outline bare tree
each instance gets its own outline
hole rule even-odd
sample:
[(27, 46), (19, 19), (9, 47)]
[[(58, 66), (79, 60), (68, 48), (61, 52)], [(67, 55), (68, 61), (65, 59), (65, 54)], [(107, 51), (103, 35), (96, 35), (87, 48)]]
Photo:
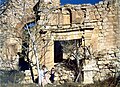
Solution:
[[(20, 57), (22, 64), (20, 64), (19, 65), (21, 70), (23, 69), (21, 68), (23, 63), (27, 64), (28, 65), (27, 70), (29, 67), (31, 72), (33, 83), (34, 81), (34, 74), (32, 70), (32, 67), (37, 66), (38, 75), (39, 75), (39, 71), (40, 67), (39, 65), (41, 60), (47, 51), (48, 50), (45, 50), (44, 55), (38, 55), (41, 51), (42, 50), (38, 49), (40, 47), (41, 43), (45, 43), (41, 49), (45, 49), (45, 48), (48, 44), (50, 40), (45, 40), (45, 38), (47, 35), (46, 31), (40, 30), (40, 28), (45, 28), (47, 23), (48, 23), (50, 18), (51, 18), (51, 14), (54, 9), (49, 8), (40, 2), (40, 0), (36, 3), (35, 1), (34, 5), (31, 6), (30, 3), (24, 0), (22, 1), (14, 0), (10, 0), (9, 3), (8, 7), (5, 11), (4, 9), (5, 12), (2, 12), (0, 16), (1, 16), (1, 26), (3, 26), (2, 29), (4, 29), (6, 28), (7, 35), (4, 45), (6, 45), (6, 46), (4, 49), (3, 47), (4, 51), (2, 54), (1, 59), (7, 59), (3, 61), (5, 62), (6, 60), (11, 61), (9, 64), (13, 65), (13, 60), (15, 63), (16, 61), (13, 59), (12, 61), (12, 58), (15, 57), (15, 59), (17, 59), (16, 55)], [(41, 13), (44, 14), (44, 18), (41, 23), (39, 27), (37, 24), (37, 21), (40, 19), (41, 15)], [(9, 46), (10, 48), (8, 41), (12, 38), (14, 42), (15, 40), (15, 44), (12, 45), (10, 49)], [(17, 48), (17, 47), (20, 46), (21, 46), (19, 52)], [(35, 57), (36, 61), (36, 62), (33, 61)], [(26, 69), (24, 66), (23, 71)], [(19, 59), (17, 62), (19, 62), (20, 63)], [(11, 67), (10, 65), (9, 68)], [(10, 68), (13, 69), (15, 68)], [(11, 54), (11, 56), (9, 55)], [(19, 23), (16, 23), (17, 22)], [(20, 45), (17, 45), (18, 44)], [(3, 56), (4, 55), (6, 56)], [(9, 57), (10, 56), (10, 59)]]

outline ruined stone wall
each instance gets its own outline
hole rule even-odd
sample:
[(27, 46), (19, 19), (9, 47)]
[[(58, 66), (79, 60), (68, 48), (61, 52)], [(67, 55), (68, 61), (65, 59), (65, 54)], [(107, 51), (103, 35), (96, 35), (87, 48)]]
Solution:
[[(68, 30), (72, 28), (78, 27), (85, 28), (94, 28), (93, 32), (92, 33), (92, 37), (90, 37), (89, 32), (88, 30), (85, 30), (85, 37), (88, 38), (92, 39), (90, 40), (85, 39), (87, 40), (85, 41), (91, 41), (85, 44), (91, 45), (94, 51), (97, 49), (98, 51), (106, 49), (109, 49), (116, 48), (116, 32), (115, 32), (117, 28), (117, 14), (115, 5), (111, 4), (107, 4), (109, 3), (105, 1), (106, 2), (101, 2), (95, 5), (89, 5), (91, 4), (85, 5), (67, 5), (62, 7), (58, 10), (53, 11), (49, 16), (51, 17), (46, 25), (47, 26), (46, 29), (49, 28), (54, 29), (52, 28), (58, 29), (56, 28), (60, 29), (60, 28), (64, 30), (64, 29), (68, 29)], [(42, 25), (39, 23), (38, 23), (38, 24)], [(41, 19), (42, 21), (42, 16)]]
[[(37, 0), (11, 0), (8, 4), (8, 6), (4, 13), (0, 15), (0, 67), (2, 71), (2, 69), (7, 70), (19, 70), (19, 66), (18, 65), (20, 56), (16, 53), (20, 52), (21, 53), (23, 49), (22, 48), (22, 40), (24, 40), (23, 35), (23, 28), (25, 25), (27, 23), (35, 21), (35, 15), (33, 9), (36, 4), (39, 1)], [(30, 70), (29, 70), (25, 72), (28, 77), (25, 78), (25, 80), (27, 80), (30, 84), (32, 81)], [(59, 6), (59, 0), (54, 0), (52, 4), (55, 4), (52, 6)], [(33, 65), (34, 63), (35, 65), (36, 61), (35, 59), (30, 56), (30, 60), (33, 61)], [(37, 75), (37, 72), (36, 67), (33, 67), (35, 75)], [(32, 52), (32, 57), (33, 57), (34, 54)], [(42, 54), (39, 54), (39, 58), (41, 57), (40, 55)], [(25, 60), (26, 61), (27, 61), (26, 57)], [(53, 62), (52, 65), (50, 66), (53, 66)], [(30, 47), (32, 47), (31, 45)]]
[(120, 16), (119, 18), (120, 13), (120, 9), (119, 4), (120, 6), (120, 1), (118, 0), (116, 0), (117, 4), (116, 2), (117, 9), (116, 7), (117, 13), (116, 12), (117, 18), (118, 19), (117, 22), (117, 28), (116, 32), (117, 32), (119, 33), (116, 33), (117, 39), (117, 45), (119, 49), (120, 45), (119, 47), (120, 43), (119, 41), (120, 41), (119, 39), (120, 35), (119, 36), (120, 24)]
[[(34, 18), (34, 13), (32, 9), (35, 4), (33, 1), (34, 0), (25, 1), (25, 2), (23, 1), (13, 0), (10, 2), (8, 2), (8, 5), (4, 13), (0, 15), (1, 16), (0, 21), (0, 26), (1, 24), (0, 31), (1, 38), (0, 41), (1, 45), (0, 60), (2, 64), (0, 64), (1, 67), (5, 69), (6, 68), (17, 69), (19, 68), (15, 68), (16, 64), (18, 66), (17, 52), (21, 52), (22, 31), (21, 30), (25, 23)], [(14, 63), (12, 66), (12, 62), (16, 62), (14, 66)]]
[[(117, 45), (116, 43), (117, 47), (117, 51), (116, 56), (118, 59), (118, 61), (120, 61), (120, 1), (118, 0), (116, 0), (116, 5), (117, 9), (116, 7), (117, 14), (116, 12), (117, 16), (116, 14), (117, 18), (117, 23), (116, 36), (116, 41)], [(117, 70), (117, 74), (115, 75), (119, 76), (120, 74), (120, 66), (119, 68), (120, 64), (120, 63), (117, 64), (118, 69)]]
[[(117, 46), (116, 42), (117, 42), (116, 38), (117, 22), (117, 13), (115, 4), (108, 4), (108, 2), (104, 1), (106, 2), (98, 2), (100, 3), (93, 5), (95, 6), (88, 6), (87, 12), (86, 15), (86, 20), (85, 24), (88, 25), (93, 25), (94, 27), (94, 28), (91, 39), (90, 44), (91, 47), (92, 45), (92, 50), (95, 55), (97, 67), (98, 68), (94, 69), (93, 68), (93, 72), (95, 69), (95, 71), (93, 75), (94, 80), (97, 79), (102, 80), (109, 77), (106, 76), (112, 76), (115, 74), (110, 71), (114, 71), (113, 72), (116, 70), (116, 66), (117, 58), (115, 54), (116, 54)], [(89, 66), (89, 64), (90, 63), (93, 61), (89, 60), (90, 61), (85, 64), (88, 64), (84, 67), (85, 71), (85, 72), (89, 71), (90, 67), (91, 66), (96, 67), (95, 65), (93, 65), (94, 63)], [(89, 82), (91, 80), (87, 79), (89, 80), (86, 79), (85, 83)], [(85, 68), (88, 67), (87, 69)], [(86, 72), (85, 74), (87, 75)]]
[[(94, 25), (94, 29), (92, 34), (90, 46), (92, 46), (92, 50), (95, 55), (96, 61), (97, 66), (98, 70), (96, 68), (95, 71), (97, 73), (92, 74), (95, 81), (95, 79), (97, 79), (102, 80), (108, 78), (110, 76), (114, 76), (114, 73), (111, 72), (115, 72), (117, 69), (115, 68), (119, 68), (119, 64), (118, 59), (120, 58), (115, 55), (120, 51), (116, 51), (120, 49), (117, 48), (118, 46), (119, 39), (116, 39), (119, 37), (118, 32), (119, 28), (118, 27), (118, 19), (117, 8), (116, 4), (113, 3), (111, 4), (105, 1), (106, 2), (100, 2), (97, 4), (93, 6), (87, 10), (88, 12), (87, 21), (89, 21), (90, 22), (85, 23), (90, 25), (92, 24)], [(89, 63), (93, 62), (90, 59), (89, 62), (85, 63), (87, 64), (84, 68), (86, 73), (88, 68), (89, 71), (90, 67), (91, 66), (96, 67), (96, 66), (92, 64), (89, 67)], [(89, 82), (90, 80), (91, 79), (86, 79), (85, 83)], [(87, 66), (87, 70), (86, 68)], [(91, 9), (92, 8), (94, 9)]]
[[(50, 21), (47, 26), (45, 30), (50, 29), (60, 33), (54, 33), (52, 39), (55, 40), (68, 40), (73, 39), (73, 37), (69, 37), (70, 33), (74, 33), (72, 31), (73, 30), (79, 27), (79, 29), (83, 29), (85, 31), (78, 31), (80, 35), (74, 38), (82, 38), (82, 34), (85, 38), (85, 44), (86, 46), (90, 46), (94, 61), (90, 59), (86, 60), (85, 65), (83, 71), (84, 71), (85, 79), (84, 83), (87, 83), (94, 82), (90, 80), (102, 80), (114, 75), (114, 73), (111, 73), (116, 71), (116, 66), (118, 66), (118, 57), (116, 57), (117, 50), (120, 50), (116, 47), (118, 46), (117, 42), (119, 42), (117, 33), (119, 29), (118, 28), (118, 18), (117, 9), (118, 9), (115, 3), (109, 3), (106, 1), (102, 2), (100, 2), (94, 5), (87, 4), (83, 5), (66, 5), (62, 7), (58, 10), (56, 10), (52, 13), (50, 14), (54, 14), (53, 17), (51, 17)], [(71, 30), (71, 32), (69, 32), (65, 34), (60, 32), (64, 32), (68, 30)], [(87, 78), (87, 74), (88, 75), (91, 74), (91, 78)], [(94, 30), (89, 30), (92, 29)], [(51, 25), (53, 26), (50, 26)], [(72, 28), (74, 29), (71, 29)], [(57, 30), (54, 30), (55, 29)], [(62, 37), (63, 36), (65, 37)]]
[[(120, 38), (119, 31), (119, 14), (120, 10), (118, 5), (115, 3), (108, 3), (107, 1), (96, 3), (98, 4), (93, 5), (89, 4), (77, 5), (67, 5), (59, 7), (59, 0), (57, 0), (57, 3), (52, 3), (54, 4), (54, 5), (46, 3), (42, 5), (43, 12), (38, 14), (39, 16), (40, 14), (40, 20), (37, 21), (37, 32), (39, 32), (39, 33), (36, 38), (37, 38), (38, 42), (36, 43), (40, 44), (37, 46), (39, 59), (41, 59), (41, 64), (44, 63), (50, 68), (54, 66), (54, 41), (59, 40), (66, 40), (81, 39), (84, 35), (85, 41), (85, 46), (89, 47), (93, 57), (91, 58), (86, 59), (83, 67), (84, 77), (84, 83), (92, 83), (94, 79), (95, 80), (102, 80), (108, 77), (107, 76), (107, 75), (111, 76), (115, 75), (110, 70), (115, 71), (118, 63), (116, 62), (118, 57), (119, 57), (119, 41), (120, 43), (119, 36)], [(16, 2), (12, 0), (5, 13), (2, 15), (1, 20), (0, 22), (2, 26), (0, 29), (0, 38), (2, 38), (0, 42), (1, 46), (1, 57), (2, 59), (6, 59), (5, 62), (8, 61), (7, 65), (11, 67), (13, 66), (9, 65), (13, 63), (11, 60), (17, 59), (14, 61), (18, 63), (18, 60), (16, 56), (17, 52), (21, 52), (22, 50), (22, 29), (26, 23), (28, 23), (34, 21), (35, 19), (33, 8), (36, 4), (37, 3), (33, 0), (25, 1), (26, 2), (20, 1)], [(30, 53), (29, 57), (34, 63), (33, 62), (34, 65), (36, 61), (35, 58), (32, 58), (34, 54), (35, 53)], [(33, 67), (34, 74), (37, 75), (37, 71), (34, 69), (37, 67)], [(91, 73), (91, 77), (86, 77)], [(42, 36), (40, 33), (40, 30), (42, 30)], [(27, 74), (31, 72), (26, 70)], [(32, 48), (32, 44), (28, 47)], [(0, 66), (1, 67), (7, 68), (6, 67), (6, 66)], [(1, 65), (6, 65), (6, 64), (2, 62), (4, 64), (0, 64)], [(27, 80), (31, 78), (26, 78)], [(84, 43), (81, 44), (84, 46)], [(56, 2), (56, 0), (52, 1)], [(11, 68), (14, 69), (16, 68)]]

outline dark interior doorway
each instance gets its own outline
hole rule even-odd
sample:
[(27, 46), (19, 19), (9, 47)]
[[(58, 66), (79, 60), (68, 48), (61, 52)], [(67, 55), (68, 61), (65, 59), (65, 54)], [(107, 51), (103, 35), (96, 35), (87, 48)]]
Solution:
[(55, 41), (54, 44), (54, 63), (62, 62), (63, 60), (63, 53), (62, 46), (60, 42), (61, 41)]
[[(74, 53), (71, 51), (77, 50), (75, 49), (80, 47), (82, 43), (82, 39), (75, 39), (73, 40), (66, 40), (58, 41), (54, 41), (54, 63), (59, 63), (63, 61), (63, 54), (66, 53)], [(73, 47), (70, 47), (71, 46)]]
[(27, 43), (25, 41), (22, 45), (22, 52), (17, 54), (19, 55), (19, 67), (20, 71), (22, 71), (29, 70), (29, 66), (30, 66), (28, 61), (25, 61), (26, 58), (28, 58), (28, 53), (26, 49), (25, 50), (25, 46), (27, 49), (29, 47)]

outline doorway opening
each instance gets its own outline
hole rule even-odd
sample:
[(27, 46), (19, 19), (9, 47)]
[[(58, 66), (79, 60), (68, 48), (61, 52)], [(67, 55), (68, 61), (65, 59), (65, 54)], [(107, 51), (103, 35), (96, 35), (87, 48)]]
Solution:
[(64, 69), (66, 69), (70, 70), (74, 72), (74, 78), (75, 76), (74, 81), (77, 82), (82, 81), (83, 79), (83, 75), (82, 66), (83, 62), (82, 57), (83, 59), (84, 50), (82, 48), (82, 38), (80, 39), (66, 40), (58, 41), (54, 41), (54, 63), (57, 63), (59, 65), (60, 63), (60, 67), (64, 67)]
[(61, 41), (55, 41), (54, 44), (54, 63), (59, 63), (63, 61), (63, 49), (62, 51), (63, 48), (60, 42)]
[(76, 39), (72, 40), (68, 40), (54, 41), (54, 63), (59, 63), (63, 61), (64, 60), (66, 60), (70, 58), (71, 59), (75, 59), (76, 55), (80, 55), (76, 52), (78, 52), (78, 50), (82, 43), (82, 39)]

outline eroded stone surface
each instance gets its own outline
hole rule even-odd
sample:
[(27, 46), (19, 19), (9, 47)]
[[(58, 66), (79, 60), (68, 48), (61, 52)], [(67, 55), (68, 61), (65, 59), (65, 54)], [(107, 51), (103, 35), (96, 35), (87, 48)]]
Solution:
[[(32, 32), (33, 38), (37, 38), (37, 50), (39, 59), (41, 64), (45, 64), (50, 70), (54, 65), (54, 41), (59, 40), (59, 41), (64, 40), (66, 40), (81, 39), (83, 35), (85, 39), (85, 44), (86, 46), (91, 48), (92, 57), (89, 58), (88, 62), (83, 66), (84, 78), (85, 78), (84, 83), (88, 83), (89, 80), (91, 84), (94, 80), (102, 80), (108, 78), (105, 76), (109, 75), (113, 76), (115, 74), (110, 72), (113, 71), (118, 70), (119, 64), (117, 61), (120, 57), (119, 55), (120, 53), (119, 46), (120, 39), (119, 41), (120, 36), (119, 32), (120, 32), (119, 26), (120, 26), (119, 21), (120, 13), (118, 3), (120, 2), (114, 3), (116, 2), (108, 3), (108, 1), (100, 2), (94, 5), (89, 4), (75, 5), (70, 5), (70, 4), (63, 6), (59, 6), (59, 0), (57, 2), (56, 0), (51, 3), (39, 4), (38, 2), (38, 7), (34, 9), (33, 9), (35, 6), (37, 2), (33, 0), (25, 1), (26, 2), (20, 1), (17, 2), (13, 0), (9, 3), (8, 9), (1, 15), (0, 26), (0, 48), (0, 65), (1, 69), (18, 69), (17, 64), (18, 66), (19, 60), (17, 53), (22, 51), (22, 44), (25, 38), (24, 36), (23, 38), (23, 28), (25, 25), (27, 23), (35, 21), (36, 15), (41, 17), (40, 18), (37, 22), (36, 28), (34, 28)], [(36, 64), (35, 56), (33, 51), (30, 51), (29, 58), (31, 62), (30, 63), (33, 68), (33, 72), (36, 77), (37, 77)], [(26, 77), (27, 80), (32, 78), (29, 77), (30, 73), (29, 71), (26, 71), (27, 73), (29, 72), (28, 77)], [(32, 46), (31, 41), (29, 45), (30, 50), (32, 49)], [(92, 60), (94, 60), (94, 66), (96, 67), (91, 67), (92, 63), (93, 65)], [(37, 13), (36, 14), (35, 9), (41, 11)], [(90, 74), (91, 74), (90, 78), (86, 78), (88, 77), (86, 76)], [(84, 42), (82, 40), (82, 46), (84, 46)], [(27, 58), (24, 60), (28, 62)], [(33, 81), (29, 81), (27, 82), (31, 82)], [(91, 68), (91, 70), (88, 69)]]

